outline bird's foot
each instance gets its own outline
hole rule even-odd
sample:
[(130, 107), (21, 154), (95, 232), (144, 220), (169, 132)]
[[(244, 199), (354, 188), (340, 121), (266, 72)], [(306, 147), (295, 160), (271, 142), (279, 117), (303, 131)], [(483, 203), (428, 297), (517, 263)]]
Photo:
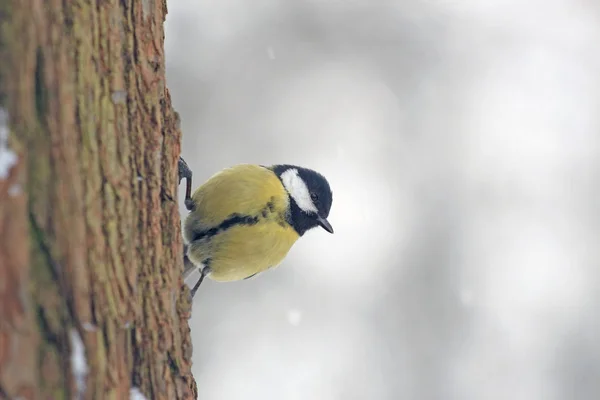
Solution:
[(210, 267), (206, 266), (201, 270), (201, 275), (199, 279), (192, 289), (191, 291), (191, 295), (192, 299), (193, 299), (195, 295), (201, 284), (206, 276), (210, 274), (211, 271)]
[(182, 179), (186, 178), (186, 190), (184, 203), (187, 210), (192, 211), (194, 208), (194, 204), (191, 196), (192, 176), (192, 172), (185, 161), (181, 156), (178, 163), (179, 183), (180, 184)]

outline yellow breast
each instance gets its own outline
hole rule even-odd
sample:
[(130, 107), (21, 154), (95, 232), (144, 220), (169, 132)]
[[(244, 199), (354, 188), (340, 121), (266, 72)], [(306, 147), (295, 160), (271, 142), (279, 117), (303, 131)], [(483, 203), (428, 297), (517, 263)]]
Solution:
[(292, 228), (285, 228), (270, 220), (264, 220), (252, 226), (238, 225), (214, 237), (209, 245), (211, 258), (210, 265), (211, 271), (210, 278), (219, 281), (231, 281), (243, 279), (276, 266), (283, 260), (299, 236)]
[(196, 264), (205, 264), (211, 268), (210, 278), (219, 281), (231, 281), (243, 279), (276, 266), (283, 260), (300, 235), (286, 222), (285, 217), (289, 207), (289, 198), (278, 177), (271, 170), (255, 165), (239, 165), (223, 171), (211, 178), (194, 193), (193, 198), (196, 208), (186, 219), (184, 227), (184, 236), (189, 245), (188, 257)]

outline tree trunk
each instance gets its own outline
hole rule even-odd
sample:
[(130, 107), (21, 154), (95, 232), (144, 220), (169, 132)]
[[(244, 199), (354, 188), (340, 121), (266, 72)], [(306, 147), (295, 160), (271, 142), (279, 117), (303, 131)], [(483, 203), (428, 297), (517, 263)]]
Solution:
[(182, 281), (182, 243), (177, 202), (177, 166), (181, 137), (177, 115), (173, 110), (165, 82), (164, 37), (163, 24), (167, 10), (165, 0), (0, 0), (0, 399), (127, 399), (133, 387), (150, 399), (196, 398), (196, 387), (191, 372), (191, 344), (188, 320), (190, 312), (189, 291)]

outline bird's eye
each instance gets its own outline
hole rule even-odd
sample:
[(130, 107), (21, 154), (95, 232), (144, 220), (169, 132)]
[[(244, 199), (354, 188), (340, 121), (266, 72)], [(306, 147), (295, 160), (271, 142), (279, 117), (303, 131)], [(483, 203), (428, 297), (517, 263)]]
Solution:
[(311, 193), (310, 196), (312, 201), (314, 202), (318, 201), (318, 195), (315, 193)]

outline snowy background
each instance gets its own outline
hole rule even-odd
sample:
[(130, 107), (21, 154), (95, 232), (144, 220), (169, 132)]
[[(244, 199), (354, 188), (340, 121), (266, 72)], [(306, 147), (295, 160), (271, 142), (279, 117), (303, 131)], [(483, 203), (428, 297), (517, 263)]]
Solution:
[(328, 177), (335, 193), (330, 220), (336, 232), (310, 231), (294, 247), (281, 267), (248, 281), (224, 284), (206, 281), (196, 297), (191, 324), (194, 346), (194, 372), (202, 400), (393, 400), (511, 400), (600, 399), (600, 109), (600, 3), (592, 0), (395, 0), (199, 0), (170, 0), (166, 29), (168, 84), (182, 119), (184, 157), (193, 170), (196, 186), (222, 168), (239, 163), (293, 163), (317, 169)]

